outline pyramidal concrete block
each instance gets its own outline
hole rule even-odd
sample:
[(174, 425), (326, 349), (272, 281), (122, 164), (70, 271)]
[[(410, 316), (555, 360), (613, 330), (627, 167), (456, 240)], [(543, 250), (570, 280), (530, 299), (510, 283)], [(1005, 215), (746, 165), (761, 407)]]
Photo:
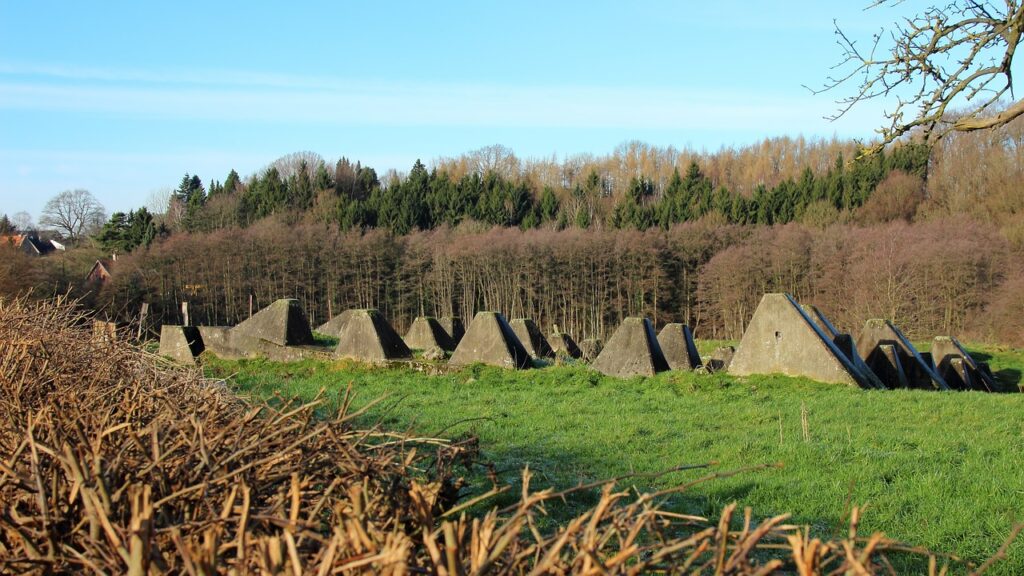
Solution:
[(343, 330), (346, 323), (354, 310), (349, 309), (342, 312), (321, 325), (316, 329), (319, 333), (337, 338), (338, 338)]
[[(980, 365), (959, 341), (953, 336), (936, 336), (933, 341), (931, 351), (933, 362), (937, 372), (945, 378), (952, 387), (957, 387), (944, 375), (948, 372), (956, 377), (965, 388), (992, 392), (998, 390), (998, 385), (989, 373), (983, 369)], [(962, 369), (958, 366), (951, 371), (947, 366), (958, 357), (961, 359)]]
[(233, 328), (234, 334), (241, 338), (261, 340), (280, 346), (311, 345), (314, 341), (307, 319), (299, 301), (295, 299), (279, 299)]
[(531, 357), (505, 318), (500, 313), (483, 311), (477, 313), (449, 361), (451, 366), (463, 366), (479, 363), (513, 369), (524, 369), (532, 367)]
[(191, 326), (165, 325), (161, 327), (158, 355), (168, 357), (182, 364), (195, 364), (197, 358), (205, 349), (199, 328)]
[(404, 337), (404, 341), (409, 348), (419, 350), (438, 349), (449, 352), (455, 350), (455, 345), (447, 332), (436, 318), (421, 316), (415, 319)]
[(549, 336), (548, 340), (556, 356), (567, 356), (575, 359), (579, 359), (583, 356), (579, 345), (576, 342), (569, 334), (559, 331), (555, 331)]
[(950, 388), (943, 378), (936, 372), (931, 362), (926, 359), (912, 344), (906, 336), (891, 322), (881, 319), (869, 319), (855, 341), (858, 352), (871, 365), (871, 358), (877, 348), (882, 345), (890, 345), (894, 346), (905, 374), (908, 385), (912, 388), (938, 390), (949, 390)]
[(775, 373), (808, 378), (816, 381), (874, 388), (875, 384), (854, 365), (835, 344), (830, 336), (817, 325), (788, 293), (769, 293), (764, 295), (746, 329), (727, 372), (736, 375), (771, 374)]
[(667, 362), (671, 370), (694, 370), (702, 364), (689, 326), (679, 323), (671, 323), (666, 325), (658, 335), (658, 341)]
[(651, 376), (670, 369), (662, 351), (650, 320), (644, 318), (632, 317), (624, 319), (593, 363), (595, 369), (607, 375), (620, 377)]
[(526, 318), (519, 318), (511, 320), (510, 325), (524, 347), (532, 357), (538, 359), (543, 358), (547, 359), (556, 357), (551, 345), (533, 320)]
[(438, 320), (440, 324), (444, 329), (452, 342), (453, 348), (458, 346), (464, 336), (466, 331), (462, 319), (457, 317), (444, 317)]
[(379, 363), (396, 360), (407, 360), (412, 358), (412, 354), (404, 341), (395, 331), (379, 311), (374, 309), (365, 309), (361, 310), (353, 310), (344, 324), (335, 352), (335, 357), (348, 358), (371, 363)]

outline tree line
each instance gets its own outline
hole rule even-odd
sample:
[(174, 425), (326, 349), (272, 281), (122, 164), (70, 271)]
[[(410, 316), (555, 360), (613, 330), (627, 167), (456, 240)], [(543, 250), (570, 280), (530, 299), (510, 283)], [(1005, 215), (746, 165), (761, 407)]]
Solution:
[[(697, 154), (627, 142), (608, 156), (522, 161), (502, 147), (490, 147), (427, 165), (417, 161), (407, 174), (385, 173), (343, 158), (331, 167), (315, 153), (292, 153), (245, 179), (232, 170), (222, 182), (188, 174), (159, 204), (114, 215), (76, 251), (48, 260), (7, 259), (0, 273), (0, 290), (7, 292), (33, 286), (42, 294), (71, 289), (107, 313), (127, 317), (143, 300), (151, 303), (160, 319), (176, 323), (178, 303), (189, 300), (196, 322), (232, 324), (246, 317), (251, 298), (257, 308), (279, 296), (298, 295), (318, 321), (349, 306), (379, 306), (402, 326), (418, 313), (467, 316), (484, 308), (558, 324), (578, 336), (605, 335), (623, 316), (644, 313), (659, 321), (689, 321), (705, 337), (738, 337), (762, 292), (783, 289), (820, 304), (849, 329), (868, 316), (889, 316), (920, 337), (942, 332), (1021, 342), (1020, 264), (1024, 239), (1024, 199), (1018, 189), (1024, 174), (1024, 124), (1018, 121), (990, 132), (953, 135), (930, 149), (908, 143), (860, 160), (848, 143), (781, 138), (740, 149)], [(97, 256), (121, 253), (112, 284), (100, 294), (80, 281)], [(2, 226), (13, 230), (28, 215), (19, 215)]]
[(607, 337), (625, 316), (646, 315), (658, 323), (687, 322), (701, 338), (739, 338), (763, 293), (782, 290), (822, 308), (843, 329), (856, 331), (868, 317), (890, 318), (917, 338), (947, 334), (1021, 344), (1022, 316), (1010, 314), (1020, 299), (1013, 290), (1024, 280), (1019, 255), (1002, 236), (964, 217), (918, 223), (894, 222), (868, 226), (834, 225), (823, 229), (797, 223), (760, 227), (699, 222), (645, 230), (526, 230), (498, 227), (475, 232), (442, 228), (399, 236), (380, 231), (358, 232), (320, 224), (293, 225), (271, 218), (249, 227), (175, 236), (119, 260), (114, 281), (101, 292), (99, 306), (131, 315), (145, 301), (164, 322), (180, 323), (180, 303), (187, 300), (194, 323), (235, 325), (256, 310), (283, 296), (301, 300), (314, 326), (348, 308), (376, 307), (404, 331), (416, 315), (459, 316), (468, 321), (477, 310), (498, 310), (510, 317), (532, 317), (548, 330), (555, 324), (577, 337)]
[(749, 195), (714, 182), (693, 159), (682, 172), (675, 167), (662, 187), (652, 174), (634, 174), (619, 194), (610, 178), (593, 169), (567, 187), (539, 186), (524, 173), (510, 172), (493, 163), (486, 169), (467, 171), (457, 176), (444, 165), (430, 169), (418, 160), (404, 176), (393, 174), (383, 182), (374, 169), (341, 158), (332, 171), (316, 155), (305, 155), (289, 170), (280, 161), (243, 182), (233, 170), (223, 184), (213, 181), (208, 192), (198, 177), (186, 174), (172, 198), (182, 231), (194, 232), (249, 225), (271, 215), (291, 214), (293, 219), (333, 224), (343, 230), (383, 228), (398, 235), (471, 221), (493, 226), (528, 228), (607, 228), (643, 230), (697, 220), (710, 215), (727, 224), (774, 224), (795, 221), (821, 213), (849, 212), (865, 204), (877, 186), (896, 170), (924, 181), (928, 168), (929, 150), (921, 145), (908, 144), (847, 164), (841, 152), (822, 174), (805, 166), (797, 179), (787, 178), (772, 186), (757, 184)]

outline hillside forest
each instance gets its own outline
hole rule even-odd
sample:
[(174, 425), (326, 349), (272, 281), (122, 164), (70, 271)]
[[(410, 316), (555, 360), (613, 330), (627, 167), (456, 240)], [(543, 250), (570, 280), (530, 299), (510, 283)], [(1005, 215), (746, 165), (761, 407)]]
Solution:
[[(476, 310), (500, 310), (510, 317), (532, 317), (548, 330), (554, 323), (578, 338), (606, 336), (624, 316), (647, 315), (658, 323), (689, 322), (698, 338), (739, 338), (763, 292), (786, 291), (823, 309), (842, 328), (855, 331), (868, 317), (890, 318), (916, 338), (948, 333), (977, 341), (1024, 345), (1024, 123), (1017, 121), (995, 130), (951, 135), (931, 147), (908, 140), (863, 157), (856, 142), (782, 137), (747, 146), (709, 152), (624, 143), (607, 155), (522, 160), (505, 147), (491, 146), (456, 157), (416, 163), (405, 173), (382, 173), (344, 157), (332, 163), (309, 151), (291, 154), (244, 178), (232, 169), (222, 181), (187, 173), (172, 191), (129, 213), (115, 213), (65, 252), (36, 258), (11, 249), (0, 272), (0, 291), (7, 294), (31, 289), (36, 296), (70, 292), (112, 319), (129, 320), (147, 301), (154, 322), (181, 323), (180, 302), (188, 301), (193, 324), (234, 324), (278, 297), (300, 298), (314, 326), (348, 307), (378, 307), (402, 330), (419, 314), (470, 318)], [(113, 277), (101, 284), (84, 280), (97, 259), (104, 259)]]

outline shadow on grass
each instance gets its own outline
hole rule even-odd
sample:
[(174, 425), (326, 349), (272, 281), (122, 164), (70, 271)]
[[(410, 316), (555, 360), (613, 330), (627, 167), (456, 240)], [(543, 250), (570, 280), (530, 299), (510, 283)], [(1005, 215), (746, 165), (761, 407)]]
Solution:
[(1019, 392), (1022, 378), (1022, 372), (1020, 369), (1012, 368), (1004, 368), (993, 373), (998, 382), (1002, 385), (1004, 390), (1008, 390), (1012, 392)]

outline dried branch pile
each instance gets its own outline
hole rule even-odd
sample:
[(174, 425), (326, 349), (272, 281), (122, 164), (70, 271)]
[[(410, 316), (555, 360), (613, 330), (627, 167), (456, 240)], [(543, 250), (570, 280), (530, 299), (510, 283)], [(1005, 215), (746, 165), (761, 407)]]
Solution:
[(748, 510), (740, 521), (730, 505), (716, 522), (670, 512), (659, 507), (666, 497), (690, 486), (639, 496), (606, 483), (597, 505), (553, 532), (536, 527), (546, 501), (566, 495), (549, 491), (529, 492), (529, 473), (524, 473), (522, 498), (512, 507), (473, 517), (467, 513), (503, 487), (456, 505), (460, 483), (454, 468), (473, 456), (472, 446), (353, 428), (348, 411), (327, 418), (316, 412), (322, 402), (247, 404), (193, 370), (171, 368), (129, 344), (91, 339), (89, 324), (66, 302), (46, 303), (0, 300), (0, 572), (139, 574), (155, 573), (204, 574), (226, 573), (323, 574), (343, 572), (460, 574), (701, 572), (725, 574), (766, 574), (781, 570), (802, 574), (891, 572), (890, 556), (907, 553), (921, 556), (924, 567), (956, 561), (901, 546), (879, 535), (864, 540), (856, 535), (856, 511), (848, 538), (830, 543), (812, 539), (781, 516), (757, 522)]

